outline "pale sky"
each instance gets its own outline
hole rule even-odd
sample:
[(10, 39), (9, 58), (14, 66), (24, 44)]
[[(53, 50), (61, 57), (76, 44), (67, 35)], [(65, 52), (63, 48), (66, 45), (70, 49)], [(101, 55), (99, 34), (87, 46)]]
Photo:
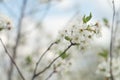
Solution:
[[(103, 17), (104, 18), (108, 18), (111, 22), (112, 18), (112, 6), (111, 1), (113, 0), (61, 0), (61, 2), (60, 3), (52, 4), (52, 5), (46, 17), (43, 22), (47, 32), (56, 36), (57, 33), (58, 35), (58, 31), (64, 27), (65, 27), (66, 23), (71, 19), (78, 9), (80, 11), (80, 15), (83, 16), (84, 14), (88, 15), (91, 12), (93, 16), (93, 20), (97, 21), (101, 21)], [(21, 2), (23, 0), (8, 0), (7, 4), (10, 8), (8, 9), (13, 9), (15, 14), (16, 16), (12, 15), (14, 14), (10, 14), (9, 10), (5, 10), (5, 5), (4, 7), (1, 3), (0, 6), (0, 11), (1, 9), (0, 13), (7, 15), (11, 18), (14, 20), (12, 21), (17, 21), (14, 19), (18, 19), (18, 17), (15, 17), (18, 16), (20, 12), (19, 13)], [(105, 29), (101, 31), (106, 34), (101, 36), (103, 37), (102, 38), (98, 40), (97, 40), (96, 44), (101, 44), (101, 46), (108, 46), (105, 44), (108, 44), (109, 46), (110, 34), (108, 29)], [(28, 10), (33, 8), (37, 6), (35, 5), (39, 5), (40, 6), (40, 10), (43, 10), (34, 17), (38, 18), (43, 14), (44, 14), (44, 7), (45, 5), (38, 4), (38, 3), (33, 0), (27, 0), (29, 1), (28, 5), (30, 5), (26, 8), (29, 9), (25, 12), (27, 13)], [(29, 17), (25, 20), (28, 20), (29, 25), (34, 24), (34, 18), (30, 16), (31, 17), (27, 16)], [(116, 1), (115, 5), (116, 3), (116, 10), (118, 10), (120, 4), (120, 0), (114, 0)], [(28, 50), (27, 48), (26, 50)], [(90, 61), (89, 59), (88, 61)], [(78, 63), (80, 63), (79, 61)], [(76, 65), (78, 65), (77, 63)], [(105, 45), (102, 45), (103, 44)]]
[[(111, 1), (113, 0), (61, 0), (58, 2), (54, 2), (52, 3), (50, 8), (45, 19), (44, 20), (44, 26), (46, 26), (46, 30), (51, 33), (53, 34), (57, 34), (59, 30), (63, 28), (66, 24), (78, 10), (80, 11), (80, 15), (83, 16), (84, 14), (88, 15), (91, 12), (93, 16), (93, 18), (92, 19), (96, 21), (101, 21), (103, 17), (104, 18), (108, 18), (111, 22), (112, 18), (112, 5)], [(14, 13), (15, 13), (16, 16), (13, 16), (14, 15), (11, 15), (9, 11), (4, 9), (6, 7), (2, 5), (0, 5), (1, 12), (0, 13), (6, 14), (7, 15), (15, 21), (17, 20), (14, 20), (19, 18), (17, 17), (16, 17), (17, 15), (18, 17), (20, 8), (21, 4), (21, 1), (23, 0), (6, 0), (8, 1), (7, 3), (8, 7), (11, 7), (8, 9), (13, 9)], [(41, 17), (45, 12), (45, 4), (40, 4), (36, 1), (32, 0), (28, 0), (28, 4), (26, 5), (28, 5), (26, 13), (31, 9), (33, 8), (37, 8), (41, 10), (43, 10), (38, 13), (37, 13), (35, 17), (37, 17), (39, 20)], [(120, 0), (115, 0), (116, 9), (117, 11), (120, 4)], [(34, 18), (32, 16), (32, 20), (29, 21), (33, 21)]]
[(80, 15), (82, 15), (87, 14), (87, 15), (91, 12), (93, 15), (93, 19), (97, 20), (98, 21), (102, 20), (102, 18), (105, 18), (112, 19), (112, 11), (111, 7), (107, 1), (108, 0), (62, 0), (62, 2), (58, 3), (56, 4), (58, 5), (53, 6), (46, 18), (44, 22), (47, 27), (47, 28), (49, 31), (58, 32), (55, 30), (60, 29), (61, 29), (62, 26), (66, 26), (65, 25), (71, 18), (76, 12), (78, 10), (80, 11)]

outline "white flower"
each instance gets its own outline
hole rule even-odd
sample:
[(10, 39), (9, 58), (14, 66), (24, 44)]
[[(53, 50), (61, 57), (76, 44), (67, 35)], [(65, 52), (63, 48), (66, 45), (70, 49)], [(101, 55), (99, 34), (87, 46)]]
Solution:
[(86, 24), (81, 21), (78, 19), (74, 20), (76, 21), (71, 22), (69, 26), (65, 27), (65, 29), (63, 29), (60, 33), (60, 38), (65, 39), (74, 43), (81, 44), (79, 45), (81, 49), (83, 49), (87, 47), (92, 40), (94, 36), (95, 35), (99, 35), (100, 33), (101, 28), (100, 27), (98, 23), (94, 24), (87, 24), (86, 22)]
[(0, 14), (0, 30), (6, 29), (10, 30), (12, 26), (12, 22), (9, 18), (5, 16)]
[[(108, 61), (104, 61), (98, 65), (98, 68), (96, 72), (98, 74), (104, 75), (106, 77), (110, 77), (110, 59), (106, 60)], [(113, 75), (115, 78), (115, 80), (117, 80), (118, 77), (120, 80), (120, 57), (116, 58), (113, 58), (112, 63), (112, 69)]]

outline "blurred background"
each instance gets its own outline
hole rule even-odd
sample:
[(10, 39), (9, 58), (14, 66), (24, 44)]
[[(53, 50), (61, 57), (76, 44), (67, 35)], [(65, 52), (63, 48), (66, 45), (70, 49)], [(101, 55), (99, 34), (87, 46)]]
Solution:
[[(71, 51), (71, 55), (68, 59), (64, 60), (60, 59), (55, 63), (61, 63), (62, 65), (56, 69), (59, 70), (51, 76), (49, 76), (52, 71), (53, 71), (53, 67), (51, 68), (46, 72), (37, 78), (35, 79), (38, 80), (74, 80), (105, 80), (103, 76), (101, 75), (97, 75), (96, 72), (97, 66), (101, 59), (100, 58), (97, 54), (98, 53), (104, 49), (107, 50), (109, 49), (110, 37), (110, 27), (112, 20), (113, 9), (112, 8), (112, 0), (0, 0), (0, 21), (2, 18), (11, 23), (11, 29), (10, 31), (4, 30), (0, 32), (0, 36), (7, 48), (11, 55), (18, 65), (21, 71), (27, 80), (31, 79), (34, 69), (36, 61), (38, 60), (41, 55), (47, 48), (51, 43), (55, 41), (59, 34), (59, 31), (63, 29), (70, 23), (71, 23), (73, 19), (80, 17), (81, 18), (86, 14), (87, 16), (91, 12), (93, 17), (92, 18), (92, 22), (96, 21), (97, 22), (101, 23), (102, 29), (102, 37), (98, 38), (97, 38), (93, 41), (92, 50), (90, 49), (83, 54), (80, 53), (83, 53), (76, 50)], [(1, 80), (21, 80), (21, 78), (19, 74), (14, 66), (11, 62), (9, 58), (5, 53), (3, 46), (0, 43), (0, 76)], [(57, 55), (50, 51), (49, 50), (49, 54), (45, 55), (45, 56), (41, 62), (41, 63), (38, 70), (41, 70)], [(120, 8), (120, 2), (119, 0), (115, 0), (115, 6), (116, 10), (117, 11), (119, 16)], [(107, 28), (104, 24), (105, 20), (107, 20)], [(120, 18), (117, 16), (116, 20)], [(62, 46), (66, 45), (64, 44), (65, 45), (60, 45)]]

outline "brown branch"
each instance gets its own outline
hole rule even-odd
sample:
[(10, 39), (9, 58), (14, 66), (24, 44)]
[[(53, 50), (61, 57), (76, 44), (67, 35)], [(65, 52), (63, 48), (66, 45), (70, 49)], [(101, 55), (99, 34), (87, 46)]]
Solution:
[(53, 65), (56, 60), (57, 60), (69, 50), (73, 45), (78, 45), (76, 43), (72, 43), (71, 41), (71, 43), (60, 55), (53, 59), (53, 61), (46, 67), (41, 71), (35, 74), (32, 79), (33, 80), (37, 77), (39, 76), (49, 69), (52, 65), (52, 63)]
[(56, 72), (57, 74), (57, 72), (56, 68), (60, 66), (55, 66), (54, 64), (53, 69), (53, 70), (48, 76), (45, 80), (49, 80)]
[[(17, 50), (19, 43), (21, 35), (21, 32), (22, 20), (24, 16), (24, 13), (26, 8), (27, 0), (23, 0), (23, 4), (21, 8), (21, 10), (20, 17), (18, 21), (18, 28), (17, 26), (18, 30), (16, 34), (17, 34), (17, 36), (15, 46), (13, 48), (13, 55), (12, 56), (14, 61), (16, 59), (17, 51)], [(8, 80), (12, 80), (13, 68), (14, 68), (12, 63), (11, 61), (10, 70), (8, 73)]]
[(114, 36), (114, 27), (115, 15), (115, 5), (114, 0), (112, 1), (113, 5), (113, 15), (112, 22), (111, 31), (111, 35), (110, 48), (110, 80), (114, 80), (113, 71), (112, 72), (112, 67), (113, 63), (112, 65), (113, 56), (112, 51), (113, 53), (113, 48)]
[(2, 44), (2, 46), (3, 46), (6, 53), (10, 59), (12, 63), (13, 63), (17, 70), (22, 79), (25, 80), (25, 79), (20, 70), (16, 63), (8, 51), (1, 38), (0, 39), (0, 40)]
[(120, 22), (119, 18), (120, 18), (119, 12), (120, 10), (120, 6), (118, 10), (118, 12), (117, 10), (115, 17), (116, 15), (116, 21), (115, 26), (116, 24), (114, 32), (114, 41), (116, 41), (116, 37), (117, 31), (119, 27), (118, 27)]
[(34, 79), (34, 75), (35, 75), (39, 64), (46, 53), (50, 50), (53, 45), (57, 43), (58, 42), (53, 42), (46, 50), (40, 57), (35, 66), (34, 73), (33, 72), (33, 77)]
[(45, 80), (49, 80), (53, 75), (53, 74), (57, 73), (54, 71), (53, 70), (50, 74)]

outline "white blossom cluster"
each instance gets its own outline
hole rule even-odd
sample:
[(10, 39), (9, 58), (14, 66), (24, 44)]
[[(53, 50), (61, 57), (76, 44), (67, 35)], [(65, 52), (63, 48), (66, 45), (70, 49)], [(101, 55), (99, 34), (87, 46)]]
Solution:
[(7, 17), (3, 15), (0, 14), (0, 31), (4, 29), (6, 29), (10, 30), (12, 26), (11, 20)]
[[(109, 78), (110, 76), (110, 58), (109, 60), (101, 62), (98, 66), (98, 68), (96, 72), (96, 73), (104, 76), (105, 77)], [(112, 63), (112, 69), (113, 75), (115, 79), (116, 80), (120, 80), (120, 57), (116, 58), (113, 58)]]
[(70, 23), (70, 25), (60, 32), (60, 36), (63, 40), (64, 39), (68, 41), (72, 41), (70, 42), (79, 44), (80, 49), (84, 49), (89, 45), (90, 41), (92, 41), (93, 38), (96, 34), (97, 36), (101, 34), (100, 31), (101, 29), (99, 23), (95, 23), (93, 24), (89, 23), (85, 23), (78, 19), (77, 18), (74, 22), (73, 20), (73, 23)]

